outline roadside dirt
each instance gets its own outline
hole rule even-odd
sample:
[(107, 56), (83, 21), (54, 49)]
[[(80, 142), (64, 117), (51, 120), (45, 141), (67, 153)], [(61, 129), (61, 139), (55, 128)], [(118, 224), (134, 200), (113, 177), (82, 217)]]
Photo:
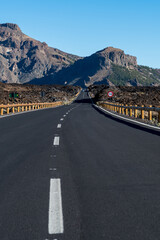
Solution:
[[(78, 92), (80, 88), (76, 86), (70, 86), (50, 85), (41, 85), (43, 86), (35, 85), (28, 85), (12, 84), (0, 83), (0, 104), (10, 104), (15, 102), (16, 103), (23, 103), (46, 102), (65, 101), (69, 100), (68, 101)], [(9, 97), (9, 94), (14, 92), (17, 93), (18, 97), (14, 99), (14, 98)]]
[[(155, 107), (160, 107), (160, 87), (126, 87), (122, 86), (116, 87), (110, 87), (106, 85), (93, 85), (89, 87), (89, 90), (92, 95), (92, 96), (96, 102), (99, 101), (111, 101), (123, 104), (132, 105), (136, 105), (140, 106), (142, 105), (147, 106), (147, 107), (151, 105)], [(109, 91), (113, 91), (114, 95), (112, 98), (113, 99), (109, 98), (107, 94)]]

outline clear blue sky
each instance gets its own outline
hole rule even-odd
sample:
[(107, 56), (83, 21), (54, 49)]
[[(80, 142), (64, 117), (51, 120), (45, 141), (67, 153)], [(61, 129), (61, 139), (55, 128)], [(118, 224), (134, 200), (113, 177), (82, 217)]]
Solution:
[(160, 68), (160, 0), (154, 0), (86, 0), (29, 0), (25, 1), (19, 0), (9, 0), (7, 1), (1, 1), (0, 8), (0, 22), (2, 23), (9, 22), (18, 24), (24, 33), (38, 40), (46, 42), (49, 46), (57, 48), (66, 52), (82, 56), (87, 56), (108, 46), (116, 47), (124, 50), (128, 54), (136, 56), (139, 64), (157, 68)]

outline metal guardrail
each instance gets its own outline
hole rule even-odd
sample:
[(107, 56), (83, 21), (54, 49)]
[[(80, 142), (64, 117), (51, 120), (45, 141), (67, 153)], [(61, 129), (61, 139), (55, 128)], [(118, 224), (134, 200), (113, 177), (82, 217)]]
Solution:
[(57, 102), (49, 103), (48, 102), (44, 103), (34, 103), (18, 104), (14, 104), (0, 105), (0, 115), (3, 116), (4, 114), (8, 114), (12, 113), (13, 114), (17, 112), (31, 111), (32, 110), (38, 109), (49, 108), (58, 106), (63, 105), (63, 102), (61, 101)]
[(152, 121), (153, 119), (153, 112), (156, 113), (157, 117), (158, 123), (160, 123), (160, 108), (158, 107), (152, 107), (152, 105), (149, 106), (151, 107), (145, 107), (144, 105), (140, 106), (134, 105), (136, 106), (129, 105), (125, 105), (116, 103), (106, 102), (97, 102), (97, 105), (100, 105), (105, 108), (111, 111), (128, 116), (137, 118), (141, 118), (143, 120), (145, 119), (146, 111), (147, 113), (147, 117), (149, 121)]

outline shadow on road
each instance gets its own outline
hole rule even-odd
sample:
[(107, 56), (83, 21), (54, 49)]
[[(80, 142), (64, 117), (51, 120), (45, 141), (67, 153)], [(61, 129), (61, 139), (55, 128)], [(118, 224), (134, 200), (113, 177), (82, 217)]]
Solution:
[(129, 126), (135, 129), (138, 129), (143, 131), (148, 132), (152, 134), (154, 134), (160, 136), (160, 130), (156, 129), (158, 130), (154, 129), (151, 129), (141, 125), (135, 124), (137, 123), (128, 122), (122, 119), (119, 119), (106, 113), (101, 110), (97, 108), (93, 105), (94, 108), (101, 114), (108, 118), (118, 122)]
[(89, 99), (82, 99), (78, 100), (75, 100), (75, 103), (91, 103), (91, 100)]

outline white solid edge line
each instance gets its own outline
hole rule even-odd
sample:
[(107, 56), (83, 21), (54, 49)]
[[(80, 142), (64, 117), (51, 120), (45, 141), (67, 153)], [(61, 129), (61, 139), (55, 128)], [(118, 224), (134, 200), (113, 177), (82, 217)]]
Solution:
[(105, 109), (94, 104), (93, 105), (98, 108), (99, 108), (104, 111), (111, 115), (112, 115), (118, 118), (124, 119), (124, 120), (129, 122), (133, 122), (140, 125), (147, 126), (149, 128), (157, 129), (160, 130), (160, 128), (155, 126), (151, 126), (151, 125), (139, 122), (135, 120), (130, 119), (120, 116), (117, 115), (108, 111)]
[(61, 139), (57, 136), (54, 137), (53, 145), (57, 145), (55, 146), (59, 145), (59, 139)]
[(49, 234), (62, 234), (64, 231), (63, 217), (62, 204), (61, 184), (61, 181), (58, 177), (57, 179), (50, 179), (50, 185), (49, 202), (49, 213), (48, 226), (48, 230)]
[(58, 123), (57, 128), (61, 128), (61, 124), (59, 124)]

